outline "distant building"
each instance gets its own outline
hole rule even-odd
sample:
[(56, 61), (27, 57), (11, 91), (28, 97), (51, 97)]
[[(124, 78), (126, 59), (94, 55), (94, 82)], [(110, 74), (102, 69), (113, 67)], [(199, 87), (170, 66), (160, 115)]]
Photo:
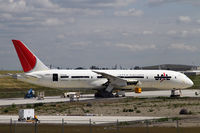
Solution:
[[(197, 70), (197, 66), (187, 65), (172, 64), (161, 64), (163, 65), (158, 65), (150, 66), (140, 67), (140, 69), (149, 70), (159, 70), (157, 69), (166, 70), (181, 71), (196, 70)], [(139, 69), (138, 66), (137, 69)]]

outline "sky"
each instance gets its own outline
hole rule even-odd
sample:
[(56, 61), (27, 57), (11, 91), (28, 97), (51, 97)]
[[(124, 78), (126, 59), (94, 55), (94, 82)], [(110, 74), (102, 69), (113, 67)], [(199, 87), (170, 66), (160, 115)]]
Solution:
[(21, 66), (11, 40), (14, 39), (20, 40), (26, 44), (45, 65), (64, 68), (89, 67), (93, 65), (101, 67), (112, 67), (116, 65), (126, 68), (137, 66), (145, 66), (161, 64), (175, 64), (200, 65), (200, 0), (0, 0), (0, 70), (22, 70)]

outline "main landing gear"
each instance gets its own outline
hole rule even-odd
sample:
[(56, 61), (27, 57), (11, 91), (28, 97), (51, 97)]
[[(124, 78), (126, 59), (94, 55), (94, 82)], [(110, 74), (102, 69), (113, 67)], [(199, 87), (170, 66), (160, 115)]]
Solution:
[(100, 99), (100, 97), (103, 98), (110, 98), (115, 96), (113, 95), (112, 91), (114, 87), (113, 86), (109, 84), (109, 81), (106, 85), (105, 83), (106, 88), (101, 90), (99, 90), (95, 93), (95, 97), (99, 97)]
[(115, 96), (113, 95), (112, 92), (113, 91), (109, 92), (105, 90), (99, 90), (95, 93), (95, 97), (100, 98), (110, 98)]
[(96, 94), (95, 92), (95, 97), (100, 98), (108, 98), (119, 97), (120, 96), (125, 97), (125, 91), (117, 91), (115, 95), (113, 93), (114, 86), (112, 85), (111, 84), (109, 80), (108, 79), (108, 83), (107, 81), (103, 86), (105, 86), (105, 88), (100, 90), (97, 90)]

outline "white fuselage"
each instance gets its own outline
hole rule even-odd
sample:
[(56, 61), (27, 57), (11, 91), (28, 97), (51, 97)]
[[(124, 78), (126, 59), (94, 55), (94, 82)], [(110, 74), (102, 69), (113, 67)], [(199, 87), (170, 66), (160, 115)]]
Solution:
[(31, 83), (43, 86), (55, 88), (63, 88), (67, 89), (70, 88), (74, 89), (78, 88), (79, 89), (83, 88), (92, 89), (100, 89), (104, 88), (104, 84), (109, 81), (107, 80), (109, 79), (104, 78), (100, 75), (94, 72), (95, 71), (106, 73), (114, 76), (118, 77), (127, 81), (139, 81), (137, 85), (118, 86), (114, 86), (115, 89), (132, 89), (136, 87), (147, 88), (169, 89), (182, 89), (192, 87), (193, 83), (188, 77), (181, 73), (173, 71), (165, 70), (46, 70), (44, 71), (38, 71), (26, 73), (22, 76), (18, 76), (18, 79)]

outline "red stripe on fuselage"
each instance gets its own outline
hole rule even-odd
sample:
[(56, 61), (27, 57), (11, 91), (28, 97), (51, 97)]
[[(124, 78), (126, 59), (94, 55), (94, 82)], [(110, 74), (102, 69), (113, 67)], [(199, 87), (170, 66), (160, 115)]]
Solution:
[(17, 40), (12, 40), (13, 43), (17, 53), (23, 69), (25, 73), (26, 72), (30, 71), (35, 67), (36, 63), (36, 58), (29, 50), (21, 41)]

